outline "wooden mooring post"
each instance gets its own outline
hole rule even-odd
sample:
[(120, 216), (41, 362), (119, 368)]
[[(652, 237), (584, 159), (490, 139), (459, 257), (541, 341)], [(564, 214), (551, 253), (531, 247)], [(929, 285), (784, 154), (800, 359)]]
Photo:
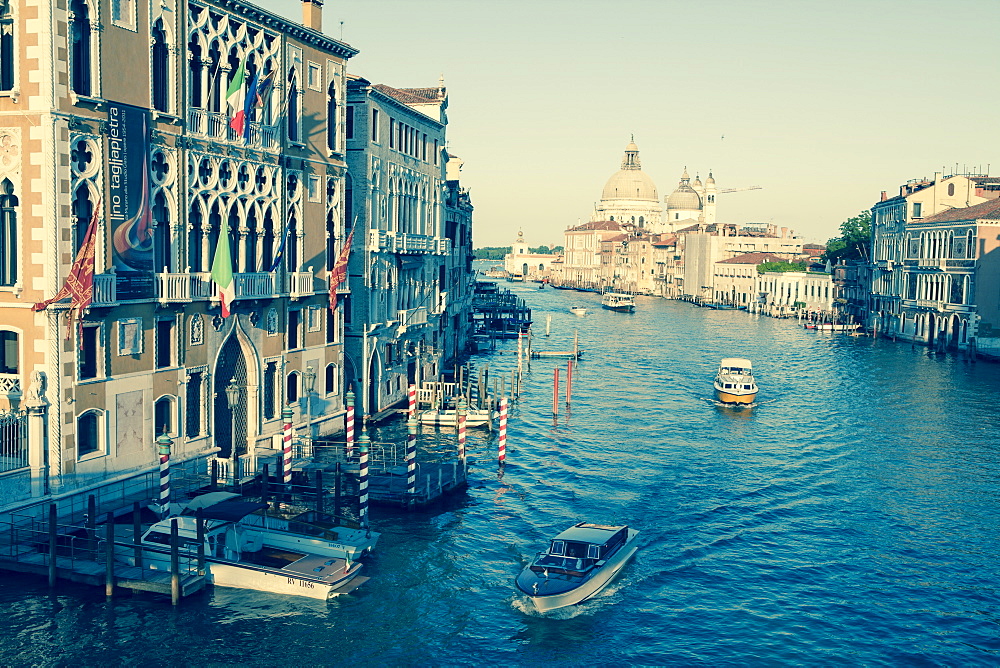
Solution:
[(58, 536), (57, 529), (57, 504), (50, 502), (49, 509), (49, 544), (48, 567), (48, 582), (50, 588), (54, 588), (56, 584), (57, 560), (57, 540)]
[(143, 566), (143, 551), (141, 545), (142, 528), (141, 519), (141, 507), (139, 502), (134, 502), (132, 515), (133, 525), (134, 558), (136, 567), (142, 570)]
[(115, 536), (113, 516), (109, 513), (106, 523), (105, 576), (105, 593), (108, 598), (113, 596), (115, 582), (114, 557), (114, 550)]
[(174, 606), (178, 605), (181, 597), (179, 565), (179, 534), (178, 521), (175, 517), (171, 522), (170, 547), (170, 563), (171, 585), (171, 601)]

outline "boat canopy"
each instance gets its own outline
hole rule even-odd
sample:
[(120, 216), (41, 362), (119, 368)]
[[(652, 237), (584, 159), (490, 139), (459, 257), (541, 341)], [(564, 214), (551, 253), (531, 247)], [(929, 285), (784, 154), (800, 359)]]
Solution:
[(744, 371), (749, 373), (752, 369), (752, 364), (750, 360), (743, 358), (723, 358), (720, 363), (720, 370), (730, 370), (734, 372), (742, 372)]
[(586, 523), (580, 523), (561, 532), (552, 540), (577, 542), (598, 545), (603, 545), (607, 543), (619, 532), (627, 529), (627, 526), (611, 526)]

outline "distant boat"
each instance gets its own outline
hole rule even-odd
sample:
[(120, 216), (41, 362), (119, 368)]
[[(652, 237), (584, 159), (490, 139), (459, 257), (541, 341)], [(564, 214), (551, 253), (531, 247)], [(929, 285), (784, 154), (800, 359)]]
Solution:
[(753, 374), (750, 360), (742, 358), (723, 358), (720, 363), (720, 367), (714, 382), (714, 387), (717, 400), (724, 403), (750, 404), (755, 401), (758, 390)]
[(632, 312), (636, 309), (634, 299), (631, 295), (611, 292), (607, 292), (602, 295), (602, 300), (601, 304), (603, 308), (619, 312)]
[(859, 323), (841, 323), (837, 324), (833, 323), (806, 323), (803, 328), (821, 331), (853, 331), (861, 327)]
[(495, 278), (506, 278), (507, 272), (500, 266), (493, 266), (484, 272), (486, 277)]
[[(457, 410), (449, 409), (442, 410), (436, 409), (422, 411), (418, 417), (420, 423), (426, 425), (451, 426), (457, 426), (458, 422), (458, 417)], [(470, 409), (466, 411), (466, 427), (473, 427), (487, 426), (491, 423), (493, 415), (491, 411), (484, 409)]]
[(585, 315), (587, 311), (586, 307), (580, 306), (572, 306), (569, 310), (576, 315), (581, 316)]
[(543, 612), (581, 603), (601, 591), (622, 568), (636, 551), (638, 531), (627, 526), (610, 526), (586, 523), (579, 523), (559, 533), (552, 539), (548, 551), (540, 553), (518, 576), (515, 583), (518, 589), (529, 596), (536, 609)]

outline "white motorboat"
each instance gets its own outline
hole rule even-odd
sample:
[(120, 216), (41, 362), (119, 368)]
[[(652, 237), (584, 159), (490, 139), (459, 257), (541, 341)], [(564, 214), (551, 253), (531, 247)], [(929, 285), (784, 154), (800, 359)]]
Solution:
[(587, 523), (578, 523), (554, 537), (547, 552), (540, 553), (517, 577), (516, 584), (518, 589), (529, 596), (538, 611), (542, 612), (581, 603), (602, 590), (636, 552), (638, 531), (627, 526), (610, 526)]
[[(201, 510), (204, 525), (203, 535), (207, 579), (215, 585), (324, 599), (351, 592), (370, 578), (359, 575), (363, 565), (356, 560), (374, 547), (380, 534), (373, 532), (336, 525), (334, 518), (311, 510), (291, 517), (264, 513), (269, 504), (239, 499), (239, 495), (226, 492), (214, 492), (197, 497), (185, 506), (181, 513), (155, 523), (142, 536), (144, 564), (151, 569), (170, 570), (171, 525), (176, 521), (182, 562), (192, 566), (198, 550), (197, 510)], [(115, 559), (135, 565), (134, 549), (119, 545)]]
[(602, 296), (602, 300), (601, 304), (603, 308), (619, 312), (633, 312), (635, 309), (635, 302), (632, 295), (610, 292), (605, 292)]
[(753, 374), (750, 360), (742, 358), (723, 358), (720, 363), (720, 367), (714, 382), (714, 387), (717, 400), (724, 403), (730, 403), (749, 404), (755, 401), (758, 390)]
[[(451, 426), (457, 426), (458, 422), (458, 414), (457, 410), (451, 409), (429, 409), (421, 412), (418, 417), (420, 423), (426, 425)], [(473, 427), (485, 426), (491, 423), (493, 415), (490, 410), (482, 409), (470, 409), (466, 411), (466, 427)]]
[(586, 307), (580, 306), (572, 306), (569, 310), (576, 315), (581, 316), (585, 315), (587, 311)]

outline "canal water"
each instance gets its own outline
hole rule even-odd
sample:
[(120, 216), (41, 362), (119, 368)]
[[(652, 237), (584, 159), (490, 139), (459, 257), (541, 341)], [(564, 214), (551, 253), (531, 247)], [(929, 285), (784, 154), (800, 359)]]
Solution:
[[(552, 370), (566, 361), (534, 360), (510, 420), (507, 466), (497, 473), (494, 436), (471, 430), (471, 488), (442, 506), (415, 514), (374, 508), (373, 526), (384, 535), (367, 568), (372, 579), (355, 593), (329, 603), (220, 588), (172, 607), (161, 598), (125, 594), (106, 603), (102, 590), (67, 585), (50, 595), (43, 580), (3, 575), (0, 581), (0, 665), (358, 665), (427, 666), (644, 664), (649, 665), (1000, 665), (1000, 602), (996, 585), (1000, 526), (1000, 367), (887, 341), (807, 331), (794, 322), (641, 297), (634, 315), (602, 311), (596, 294), (544, 289), (530, 283), (509, 285), (534, 308), (536, 350), (568, 350), (575, 329), (586, 354), (574, 371), (572, 405), (552, 415)], [(559, 530), (580, 520), (628, 524), (642, 531), (637, 556), (602, 595), (576, 608), (539, 616), (513, 590), (516, 572)], [(752, 358), (760, 386), (759, 405), (741, 411), (718, 406), (711, 399), (714, 369), (725, 355)], [(495, 375), (515, 367), (514, 341), (475, 359)], [(425, 437), (421, 455), (441, 457), (453, 436), (442, 431)], [(568, 312), (577, 303), (590, 308), (583, 318)], [(379, 438), (402, 434), (397, 427), (386, 427)], [(548, 314), (552, 314), (551, 337), (543, 336)]]

